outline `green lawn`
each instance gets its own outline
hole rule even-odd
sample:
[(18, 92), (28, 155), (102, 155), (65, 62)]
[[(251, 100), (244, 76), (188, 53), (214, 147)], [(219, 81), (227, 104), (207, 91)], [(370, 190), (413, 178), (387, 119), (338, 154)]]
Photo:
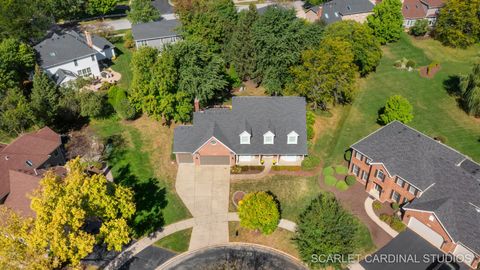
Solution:
[(155, 246), (168, 249), (173, 251), (176, 252), (180, 253), (188, 251), (190, 239), (191, 238), (192, 228), (188, 229), (177, 232), (165, 237), (154, 243)]
[[(357, 94), (353, 103), (347, 106), (334, 108), (332, 111), (336, 122), (323, 131), (313, 148), (324, 160), (326, 165), (338, 163), (343, 159), (344, 152), (352, 144), (380, 127), (376, 122), (378, 111), (384, 104), (386, 99), (392, 95), (399, 94), (407, 98), (413, 105), (415, 118), (409, 125), (431, 136), (441, 136), (447, 139), (445, 143), (480, 162), (480, 129), (479, 120), (469, 116), (459, 108), (455, 99), (447, 93), (444, 84), (453, 76), (469, 72), (473, 63), (479, 59), (479, 46), (465, 50), (446, 48), (436, 41), (432, 40), (414, 40), (404, 34), (400, 41), (389, 45), (384, 48), (384, 55), (376, 72), (359, 81)], [(418, 66), (427, 65), (433, 61), (441, 63), (441, 69), (432, 80), (420, 77), (417, 71), (410, 72), (399, 70), (393, 67), (394, 62), (404, 57), (414, 60)], [(328, 117), (323, 117), (323, 120), (328, 121)]]
[[(108, 161), (112, 168), (112, 172), (116, 182), (125, 182), (136, 187), (134, 189), (140, 197), (137, 202), (137, 209), (152, 209), (160, 206), (163, 217), (154, 217), (157, 219), (163, 219), (165, 225), (190, 217), (189, 212), (174, 190), (174, 180), (169, 177), (167, 172), (163, 173), (157, 169), (163, 167), (153, 151), (160, 152), (163, 150), (154, 144), (148, 132), (151, 129), (156, 129), (158, 134), (164, 132), (152, 123), (150, 126), (140, 129), (136, 127), (134, 123), (120, 121), (115, 117), (112, 118), (92, 121), (90, 127), (101, 137), (106, 141), (110, 141), (113, 146), (111, 154)], [(142, 118), (135, 122), (148, 121)], [(171, 163), (168, 159), (167, 163)]]
[(116, 50), (116, 58), (113, 62), (112, 69), (120, 73), (121, 73), (122, 77), (118, 84), (121, 88), (128, 89), (132, 78), (132, 73), (130, 67), (130, 63), (132, 56), (132, 51), (124, 47), (123, 38), (121, 41), (114, 43)]

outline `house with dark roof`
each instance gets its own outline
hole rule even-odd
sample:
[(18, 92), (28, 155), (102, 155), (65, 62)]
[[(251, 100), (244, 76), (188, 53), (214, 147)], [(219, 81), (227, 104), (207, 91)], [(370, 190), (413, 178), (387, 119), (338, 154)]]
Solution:
[(96, 35), (93, 35), (88, 32), (81, 33), (71, 30), (58, 32), (53, 33), (34, 46), (37, 56), (38, 63), (43, 70), (52, 77), (53, 80), (59, 85), (75, 79), (78, 77), (85, 77), (89, 76), (98, 77), (101, 75), (101, 62), (115, 57), (114, 45), (104, 38)]
[(404, 22), (403, 24), (405, 28), (409, 28), (415, 25), (415, 21), (426, 19), (431, 27), (435, 25), (436, 21), (441, 8), (445, 5), (445, 0), (403, 0), (402, 9), (402, 13), (404, 18)]
[(480, 260), (480, 165), (473, 161), (468, 157), (452, 148), (418, 131), (399, 122), (395, 121), (369, 135), (351, 146), (352, 154), (349, 170), (365, 188), (370, 195), (381, 202), (397, 203), (402, 206), (403, 220), (409, 228), (437, 248), (458, 258), (462, 258), (464, 263), (475, 269), (478, 265)]
[(338, 21), (343, 20), (353, 20), (361, 23), (365, 22), (368, 15), (372, 14), (374, 5), (374, 3), (369, 0), (334, 0), (321, 4), (323, 5), (309, 7), (306, 11), (307, 20), (312, 21), (318, 18), (328, 24)]
[(143, 46), (148, 46), (156, 48), (161, 50), (165, 45), (177, 42), (177, 41), (182, 39), (178, 29), (181, 25), (178, 19), (172, 20), (161, 19), (161, 20), (152, 22), (136, 24), (132, 25), (132, 33), (135, 43), (137, 49)]
[(300, 165), (307, 152), (306, 117), (306, 100), (301, 97), (233, 97), (231, 108), (212, 108), (204, 110), (199, 110), (199, 104), (196, 100), (192, 125), (186, 125), (175, 127), (173, 152), (176, 156), (177, 163), (193, 163), (197, 165), (260, 165), (263, 159), (272, 159), (279, 165)]
[(53, 170), (60, 175), (66, 172), (62, 166), (65, 164), (65, 156), (60, 135), (56, 133), (48, 127), (45, 127), (40, 130), (22, 135), (9, 144), (0, 146), (0, 203), (1, 203), (26, 216), (33, 216), (34, 214), (30, 207), (30, 200), (28, 196), (31, 192), (37, 188), (42, 177), (47, 170)]

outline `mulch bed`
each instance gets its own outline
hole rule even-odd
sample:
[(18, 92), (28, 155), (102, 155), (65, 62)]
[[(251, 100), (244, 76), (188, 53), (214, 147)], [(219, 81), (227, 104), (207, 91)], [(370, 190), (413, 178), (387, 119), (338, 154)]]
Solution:
[(432, 79), (435, 75), (441, 68), (442, 67), (438, 64), (436, 65), (431, 67), (429, 66), (423, 66), (419, 68), (420, 76), (426, 78)]
[(245, 192), (241, 191), (236, 191), (235, 193), (234, 191), (233, 197), (232, 199), (235, 206), (238, 207), (239, 200), (240, 202), (246, 194)]

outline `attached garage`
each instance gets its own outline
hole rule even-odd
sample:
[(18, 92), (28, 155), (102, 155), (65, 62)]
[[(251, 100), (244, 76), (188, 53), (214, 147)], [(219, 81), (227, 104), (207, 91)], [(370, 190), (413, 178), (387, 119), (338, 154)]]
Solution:
[(441, 248), (441, 246), (443, 242), (444, 241), (442, 236), (415, 218), (411, 217), (408, 224), (408, 227), (433, 245), (438, 248)]
[(183, 163), (193, 163), (193, 159), (192, 154), (186, 153), (180, 153), (178, 154), (177, 155), (177, 162), (178, 164)]
[(200, 156), (200, 165), (230, 165), (230, 156)]

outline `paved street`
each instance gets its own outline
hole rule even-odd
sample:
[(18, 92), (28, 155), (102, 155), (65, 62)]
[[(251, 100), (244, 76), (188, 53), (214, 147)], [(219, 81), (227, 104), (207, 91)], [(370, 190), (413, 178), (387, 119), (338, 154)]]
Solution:
[(150, 246), (145, 249), (133, 257), (122, 266), (119, 270), (149, 270), (154, 269), (164, 263), (168, 260), (177, 254), (165, 249), (159, 248), (154, 246)]
[(176, 189), (178, 194), (192, 214), (196, 223), (193, 227), (189, 250), (193, 250), (210, 245), (225, 243), (229, 242), (228, 231), (228, 210), (230, 171), (229, 166), (222, 165), (218, 166), (211, 165), (197, 166), (190, 164), (180, 164), (178, 169), (176, 183)]

